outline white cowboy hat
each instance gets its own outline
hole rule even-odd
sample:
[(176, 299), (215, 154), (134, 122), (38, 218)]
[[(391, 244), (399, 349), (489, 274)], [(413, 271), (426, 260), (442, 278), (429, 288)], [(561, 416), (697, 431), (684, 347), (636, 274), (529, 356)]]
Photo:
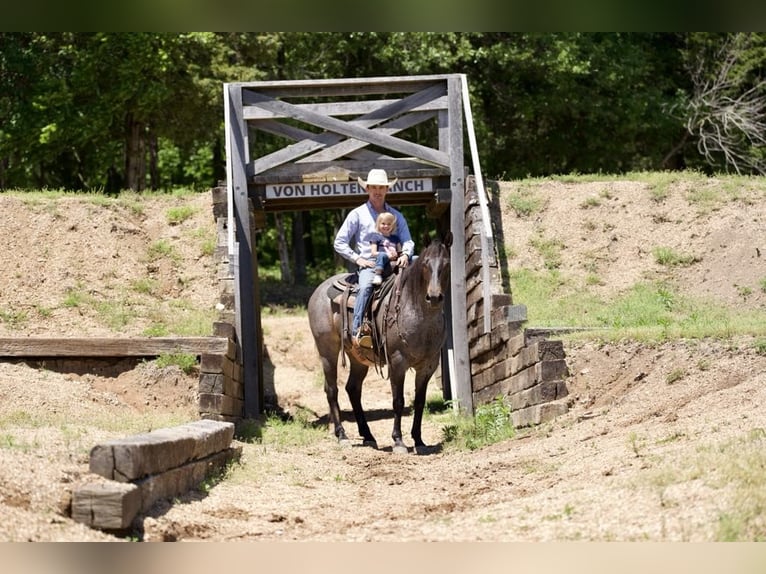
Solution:
[(368, 185), (378, 185), (392, 187), (399, 178), (394, 178), (393, 180), (389, 181), (385, 170), (381, 169), (371, 169), (368, 174), (367, 182), (358, 177), (358, 181), (361, 187), (366, 190)]

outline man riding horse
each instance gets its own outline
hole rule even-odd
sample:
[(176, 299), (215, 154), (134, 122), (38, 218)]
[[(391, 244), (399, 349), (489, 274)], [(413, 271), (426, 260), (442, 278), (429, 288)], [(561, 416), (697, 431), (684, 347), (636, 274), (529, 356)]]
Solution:
[(373, 289), (375, 259), (372, 255), (368, 237), (376, 233), (376, 219), (380, 213), (386, 211), (394, 214), (396, 221), (396, 229), (402, 244), (402, 253), (393, 264), (403, 269), (407, 266), (414, 252), (414, 244), (405, 218), (400, 212), (386, 203), (386, 195), (397, 180), (389, 181), (384, 169), (371, 169), (366, 181), (358, 178), (359, 185), (366, 190), (369, 200), (349, 213), (337, 233), (334, 242), (334, 248), (339, 255), (356, 265), (358, 269), (358, 286), (352, 324), (352, 344), (356, 347), (362, 346), (368, 348), (372, 348), (372, 340), (369, 334), (362, 331), (364, 312)]

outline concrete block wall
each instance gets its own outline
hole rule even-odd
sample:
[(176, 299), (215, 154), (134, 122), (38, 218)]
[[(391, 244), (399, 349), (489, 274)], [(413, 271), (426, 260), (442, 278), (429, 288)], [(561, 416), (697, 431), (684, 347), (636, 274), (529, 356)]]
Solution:
[[(483, 230), (480, 205), (473, 176), (468, 176), (466, 190), (466, 275), (469, 355), (471, 363), (473, 409), (491, 402), (500, 396), (508, 399), (514, 426), (523, 427), (541, 424), (567, 412), (568, 406), (565, 398), (568, 393), (565, 381), (568, 370), (562, 341), (548, 340), (540, 336), (530, 337), (526, 331), (527, 311), (524, 305), (513, 305), (512, 295), (502, 292), (499, 269), (493, 248), (485, 255), (482, 251), (481, 234)], [(490, 314), (490, 331), (485, 333), (485, 299), (482, 278), (482, 258), (487, 258), (491, 265)]]

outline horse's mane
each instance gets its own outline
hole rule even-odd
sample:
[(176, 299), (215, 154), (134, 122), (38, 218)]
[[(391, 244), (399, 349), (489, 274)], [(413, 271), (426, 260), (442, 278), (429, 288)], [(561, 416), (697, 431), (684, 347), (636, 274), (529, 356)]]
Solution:
[(411, 276), (416, 277), (420, 277), (420, 271), (426, 259), (430, 254), (430, 252), (437, 250), (443, 243), (441, 239), (437, 238), (431, 240), (419, 256), (412, 261), (410, 265), (403, 269), (401, 274), (400, 281), (401, 288), (404, 289), (408, 282)]

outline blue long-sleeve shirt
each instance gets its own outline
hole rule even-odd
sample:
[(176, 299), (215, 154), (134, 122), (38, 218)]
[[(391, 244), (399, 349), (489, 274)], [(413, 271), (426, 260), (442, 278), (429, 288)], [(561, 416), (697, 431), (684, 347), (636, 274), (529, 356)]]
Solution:
[[(371, 203), (367, 202), (354, 209), (349, 213), (335, 236), (334, 245), (335, 251), (344, 258), (354, 263), (359, 256), (371, 258), (370, 242), (366, 240), (369, 234), (376, 233), (376, 219), (379, 213), (375, 210)], [(406, 254), (411, 257), (414, 253), (414, 244), (405, 217), (396, 209), (385, 203), (384, 210), (393, 213), (396, 219), (396, 232), (402, 243), (402, 253)]]

